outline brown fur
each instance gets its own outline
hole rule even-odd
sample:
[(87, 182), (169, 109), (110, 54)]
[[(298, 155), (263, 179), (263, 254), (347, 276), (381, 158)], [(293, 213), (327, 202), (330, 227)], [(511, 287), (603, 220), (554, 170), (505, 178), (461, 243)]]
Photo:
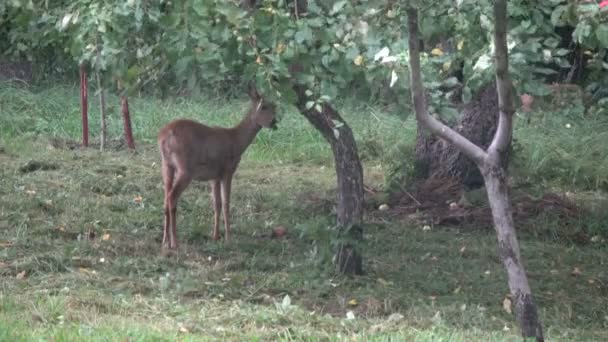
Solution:
[(176, 212), (177, 202), (180, 196), (192, 180), (210, 181), (212, 198), (214, 203), (214, 216), (213, 239), (219, 239), (219, 210), (223, 209), (226, 241), (230, 236), (230, 223), (229, 216), (230, 198), (232, 177), (238, 166), (242, 155), (262, 127), (275, 128), (275, 106), (271, 103), (264, 101), (254, 88), (249, 93), (251, 100), (251, 107), (241, 122), (233, 128), (212, 127), (190, 120), (182, 119), (171, 122), (161, 129), (158, 135), (158, 143), (160, 151), (164, 186), (164, 214), (165, 218), (163, 234), (163, 245), (171, 249), (178, 248), (176, 232)]

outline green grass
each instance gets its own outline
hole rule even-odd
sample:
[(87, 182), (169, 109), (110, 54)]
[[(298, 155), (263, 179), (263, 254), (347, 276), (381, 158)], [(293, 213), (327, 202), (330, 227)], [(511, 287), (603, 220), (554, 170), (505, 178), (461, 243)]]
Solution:
[(545, 186), (558, 185), (572, 189), (593, 190), (600, 189), (604, 191), (608, 190), (608, 150), (604, 144), (608, 139), (608, 119), (604, 113), (583, 115), (577, 107), (566, 107), (553, 113), (535, 114), (544, 116), (535, 119), (534, 123), (530, 125), (523, 123), (519, 124), (515, 137), (524, 149), (516, 158), (517, 165), (524, 175), (534, 182), (540, 182)]
[[(79, 134), (77, 96), (72, 88), (51, 88), (35, 94), (0, 86), (0, 303), (0, 340), (20, 341), (39, 340), (69, 341), (126, 340), (133, 341), (252, 340), (493, 341), (518, 341), (518, 329), (512, 316), (501, 307), (508, 290), (503, 268), (496, 254), (495, 237), (491, 227), (437, 227), (425, 232), (419, 224), (376, 214), (367, 216), (363, 249), (366, 275), (352, 279), (338, 277), (329, 270), (326, 231), (330, 225), (335, 194), (335, 179), (329, 148), (298, 114), (285, 112), (279, 131), (263, 131), (245, 157), (234, 180), (233, 202), (234, 239), (229, 243), (209, 241), (212, 213), (206, 184), (193, 183), (179, 202), (178, 236), (182, 245), (178, 255), (161, 256), (162, 218), (162, 186), (154, 137), (158, 128), (174, 117), (189, 117), (224, 125), (236, 123), (244, 111), (245, 101), (196, 100), (163, 101), (133, 98), (131, 104), (138, 147), (137, 151), (71, 150), (53, 147), (48, 136), (77, 139)], [(582, 246), (524, 229), (520, 234), (524, 258), (549, 341), (603, 341), (608, 339), (608, 281), (606, 241)], [(346, 104), (341, 110), (354, 130), (364, 157), (366, 184), (382, 186), (384, 169), (381, 160), (395, 144), (413, 140), (413, 123), (396, 120), (373, 108)], [(271, 239), (268, 235), (277, 224), (288, 228), (287, 239)], [(117, 113), (110, 126), (114, 138), (122, 131)], [(24, 173), (27, 164), (47, 167)], [(33, 135), (30, 122), (41, 122)], [(346, 319), (350, 310), (356, 318)]]
[[(81, 140), (80, 105), (77, 91), (74, 87), (60, 86), (42, 89), (35, 93), (28, 90), (0, 83), (0, 136), (6, 141), (19, 136), (28, 140), (34, 135), (50, 136), (77, 140)], [(155, 144), (157, 131), (171, 120), (178, 118), (189, 118), (205, 122), (211, 125), (228, 126), (237, 124), (246, 111), (248, 103), (245, 97), (229, 101), (217, 98), (202, 101), (186, 98), (163, 100), (134, 97), (130, 99), (130, 108), (135, 139), (138, 143)], [(262, 130), (253, 146), (246, 152), (255, 160), (272, 161), (278, 163), (325, 163), (332, 159), (330, 150), (319, 134), (303, 117), (292, 110), (279, 112), (281, 129), (276, 131)], [(404, 138), (411, 139), (412, 125), (394, 117), (380, 112), (374, 107), (358, 105), (344, 105), (343, 114), (355, 131), (360, 144), (362, 157), (378, 157), (378, 151), (391, 146), (395, 142)], [(118, 98), (110, 94), (107, 98), (109, 138), (118, 138), (122, 136), (123, 125)], [(99, 113), (97, 97), (89, 93), (89, 125), (93, 143), (99, 132)]]

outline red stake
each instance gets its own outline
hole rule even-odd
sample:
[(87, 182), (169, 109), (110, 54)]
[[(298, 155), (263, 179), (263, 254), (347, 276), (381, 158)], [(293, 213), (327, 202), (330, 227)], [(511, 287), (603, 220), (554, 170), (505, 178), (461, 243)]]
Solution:
[(89, 143), (89, 138), (88, 115), (88, 81), (84, 64), (80, 64), (80, 96), (81, 104), (82, 126), (82, 143), (83, 147), (88, 147)]

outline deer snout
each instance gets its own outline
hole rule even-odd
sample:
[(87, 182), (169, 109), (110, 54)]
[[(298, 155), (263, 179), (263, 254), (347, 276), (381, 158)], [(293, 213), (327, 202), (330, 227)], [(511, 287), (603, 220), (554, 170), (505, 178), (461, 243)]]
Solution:
[(277, 125), (277, 120), (274, 118), (273, 118), (270, 124), (269, 128), (273, 130), (276, 130), (278, 128)]

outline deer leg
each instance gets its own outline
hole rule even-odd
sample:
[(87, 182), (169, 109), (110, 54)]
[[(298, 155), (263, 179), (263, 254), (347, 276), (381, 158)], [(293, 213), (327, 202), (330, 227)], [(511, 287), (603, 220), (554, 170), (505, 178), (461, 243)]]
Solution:
[(221, 195), (223, 212), (225, 229), (225, 239), (227, 242), (230, 238), (230, 198), (231, 190), (232, 174), (228, 174), (222, 178), (221, 183)]
[(170, 218), (171, 228), (169, 232), (169, 249), (177, 249), (178, 247), (176, 229), (176, 217), (177, 202), (179, 198), (183, 192), (190, 183), (192, 178), (184, 173), (177, 171), (174, 181), (173, 186), (169, 194), (168, 199), (170, 211)]
[(220, 239), (219, 225), (221, 206), (222, 205), (221, 198), (221, 184), (219, 180), (213, 180), (210, 182), (211, 188), (211, 196), (213, 201), (214, 217), (214, 221), (212, 239), (216, 240)]
[(162, 174), (164, 186), (164, 217), (163, 236), (162, 245), (168, 247), (169, 240), (168, 242), (170, 223), (170, 208), (168, 198), (168, 196), (173, 186), (174, 169), (167, 165), (162, 165)]

